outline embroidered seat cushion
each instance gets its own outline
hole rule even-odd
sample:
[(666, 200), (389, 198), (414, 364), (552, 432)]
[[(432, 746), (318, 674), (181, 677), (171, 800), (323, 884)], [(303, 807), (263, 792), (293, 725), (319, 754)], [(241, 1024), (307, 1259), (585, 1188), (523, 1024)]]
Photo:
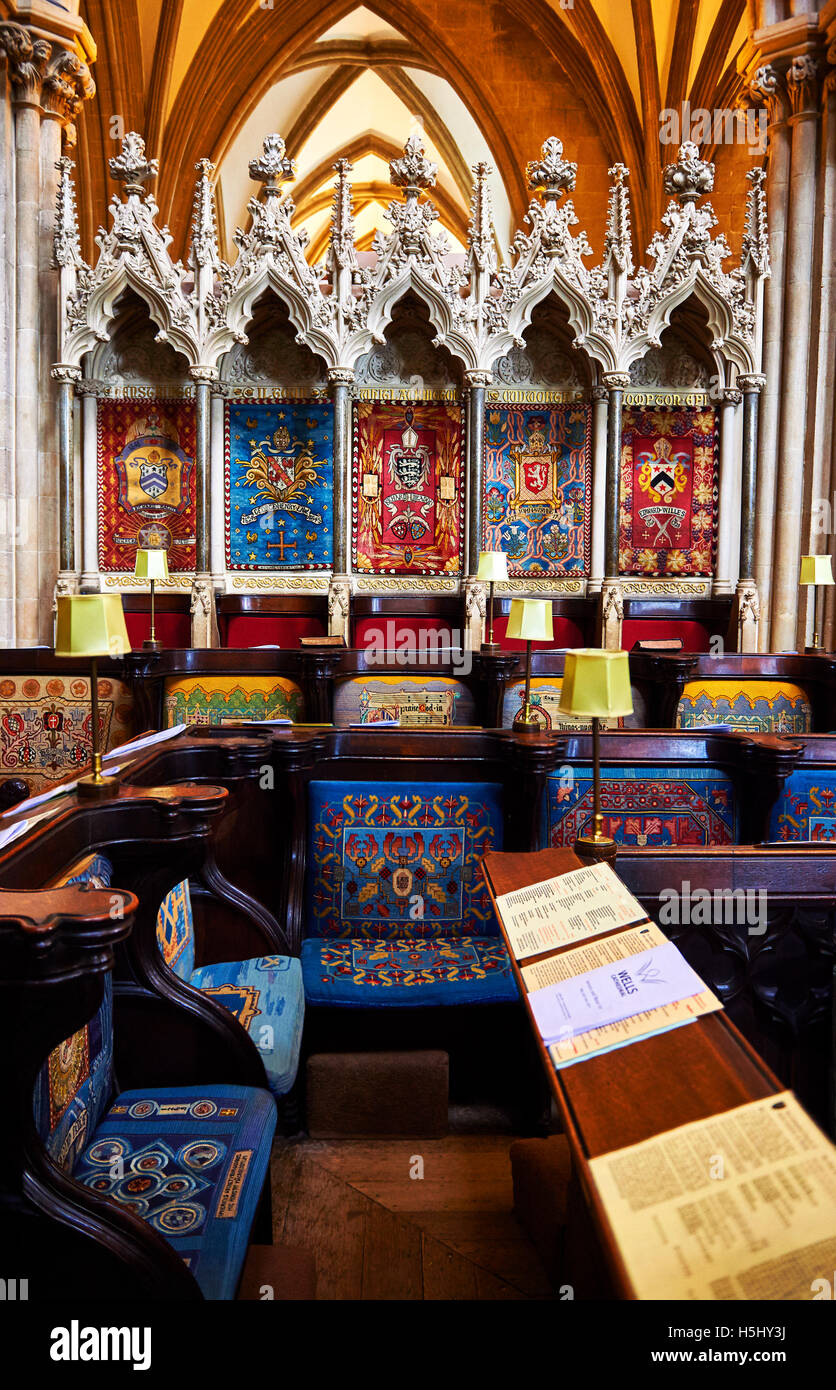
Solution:
[(195, 969), (194, 927), (188, 880), (183, 880), (166, 895), (157, 915), (157, 942), (166, 965), (184, 982), (214, 998), (234, 1014), (251, 1035), (261, 1053), (271, 1091), (278, 1097), (285, 1095), (293, 1085), (297, 1073), (304, 1015), (304, 996), (299, 960), (274, 954), (244, 961), (213, 964)]
[[(31, 795), (48, 789), (60, 780), (84, 770), (92, 759), (92, 733), (89, 677), (77, 675), (55, 676), (19, 675), (0, 678), (0, 779), (25, 778)], [(101, 677), (98, 682), (101, 747), (106, 752), (127, 740), (133, 735), (133, 709), (130, 688), (120, 681)]]
[(502, 846), (502, 788), (499, 784), (371, 783), (314, 781), (310, 784), (306, 919), (310, 935), (302, 945), (302, 966), (307, 1002), (354, 1007), (492, 1002), (516, 999), (516, 987), (478, 865), (484, 853)]
[[(737, 815), (733, 785), (728, 775), (719, 768), (605, 766), (601, 774), (601, 805), (603, 816), (603, 833), (621, 844), (637, 847), (705, 846), (735, 843), (737, 838)], [(579, 835), (591, 833), (593, 812), (593, 785), (591, 768), (585, 767), (550, 773), (544, 805), (545, 822), (540, 840), (543, 847), (571, 846)]]
[[(57, 1166), (69, 1171), (109, 1104), (113, 1088), (112, 981), (109, 973), (105, 978), (102, 1004), (90, 1021), (51, 1052), (36, 1081), (33, 1096), (33, 1111), (37, 1130), (49, 1154)], [(55, 887), (75, 885), (102, 888), (111, 886), (112, 866), (102, 854), (90, 854), (74, 865), (56, 882)]]
[(432, 938), (394, 939), (389, 940), (308, 938), (303, 944), (301, 958), (307, 1001), (313, 1005), (364, 1008), (380, 1006), (428, 1006), (516, 1002), (518, 991), (503, 941), (498, 937), (440, 936)]
[(471, 692), (462, 682), (447, 677), (380, 675), (352, 677), (339, 683), (334, 694), (333, 722), (336, 726), (390, 720), (402, 726), (444, 726), (473, 723), (475, 706)]
[(296, 683), (286, 677), (229, 675), (170, 678), (165, 681), (164, 714), (164, 727), (173, 727), (179, 723), (217, 724), (229, 719), (256, 721), (285, 718), (297, 720), (302, 717), (302, 691)]
[(79, 1159), (72, 1177), (96, 1192), (128, 1207), (168, 1241), (193, 1273), (205, 1298), (215, 1300), (234, 1299), (269, 1161), (276, 1120), (276, 1108), (267, 1090), (228, 1085), (137, 1090), (122, 1093), (104, 1117)]
[(709, 680), (687, 682), (677, 708), (675, 726), (679, 728), (701, 728), (719, 725), (772, 734), (804, 734), (812, 731), (812, 710), (808, 696), (802, 688), (790, 682), (753, 679), (744, 682), (731, 680)]
[(248, 1032), (259, 1050), (273, 1095), (284, 1096), (292, 1088), (297, 1076), (304, 1018), (304, 994), (300, 961), (286, 956), (272, 955), (248, 960), (207, 965), (194, 970), (190, 980), (191, 985), (229, 1009)]

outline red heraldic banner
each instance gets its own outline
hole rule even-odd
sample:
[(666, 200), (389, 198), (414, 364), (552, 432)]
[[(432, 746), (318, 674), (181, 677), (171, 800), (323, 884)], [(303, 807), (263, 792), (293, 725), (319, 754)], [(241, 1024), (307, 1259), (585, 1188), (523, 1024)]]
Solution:
[(98, 534), (99, 564), (102, 571), (133, 572), (138, 548), (165, 548), (170, 571), (192, 571), (195, 566), (195, 404), (188, 399), (103, 399), (98, 402)]
[(361, 401), (355, 406), (354, 429), (353, 532), (355, 568), (375, 573), (455, 573), (459, 571), (462, 530), (462, 499), (463, 413), (459, 404), (441, 402)]
[(620, 566), (621, 574), (664, 575), (710, 575), (713, 570), (718, 502), (718, 468), (719, 442), (714, 409), (697, 407), (661, 408), (632, 408), (624, 411), (621, 479)]

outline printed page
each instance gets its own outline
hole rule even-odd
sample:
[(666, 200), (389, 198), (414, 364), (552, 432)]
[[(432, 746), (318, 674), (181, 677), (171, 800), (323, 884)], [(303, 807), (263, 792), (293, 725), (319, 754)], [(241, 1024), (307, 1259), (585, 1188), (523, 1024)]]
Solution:
[(546, 1043), (556, 1042), (695, 996), (706, 986), (674, 944), (666, 943), (529, 993), (528, 1000), (538, 1030)]
[(573, 949), (563, 951), (521, 967), (521, 975), (529, 992), (541, 989), (657, 946), (667, 944), (667, 938), (654, 922), (635, 927)]
[(644, 1299), (711, 1300), (810, 1300), (832, 1296), (836, 1264), (836, 1148), (809, 1117), (791, 1092), (783, 1092), (662, 1134), (651, 1139), (591, 1160), (590, 1170), (637, 1295)]
[(621, 882), (609, 865), (603, 863), (581, 868), (497, 897), (496, 902), (514, 956), (518, 961), (561, 946), (573, 944), (608, 931), (647, 920), (646, 914), (639, 903)]

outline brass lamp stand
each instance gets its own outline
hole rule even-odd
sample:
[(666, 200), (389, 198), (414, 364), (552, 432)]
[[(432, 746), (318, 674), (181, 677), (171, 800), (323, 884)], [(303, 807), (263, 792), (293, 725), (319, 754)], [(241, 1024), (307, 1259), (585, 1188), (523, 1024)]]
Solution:
[(628, 654), (623, 651), (608, 651), (596, 649), (580, 649), (566, 653), (559, 709), (572, 717), (591, 719), (593, 750), (593, 803), (592, 834), (578, 836), (574, 845), (575, 853), (580, 857), (597, 861), (612, 861), (616, 858), (617, 848), (615, 841), (603, 834), (600, 782), (600, 719), (629, 715), (633, 711)]
[(509, 639), (526, 640), (525, 692), (522, 707), (513, 722), (513, 729), (519, 731), (539, 727), (539, 722), (534, 715), (530, 694), (531, 688), (531, 651), (532, 641), (552, 641), (553, 635), (552, 603), (547, 601), (526, 599), (516, 599), (512, 601), (506, 635)]
[(100, 734), (98, 688), (98, 658), (125, 655), (131, 650), (120, 595), (61, 595), (57, 600), (55, 655), (59, 657), (88, 657), (91, 664), (91, 715), (92, 773), (79, 779), (76, 792), (79, 797), (95, 798), (112, 795), (115, 779), (103, 776)]

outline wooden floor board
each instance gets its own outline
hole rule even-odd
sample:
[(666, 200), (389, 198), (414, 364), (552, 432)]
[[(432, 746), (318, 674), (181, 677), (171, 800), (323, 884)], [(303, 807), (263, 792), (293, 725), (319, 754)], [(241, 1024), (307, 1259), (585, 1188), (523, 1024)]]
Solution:
[[(312, 1249), (317, 1257), (319, 1300), (487, 1300), (544, 1299), (553, 1297), (539, 1259), (513, 1214), (513, 1196), (508, 1152), (512, 1136), (454, 1135), (442, 1140), (306, 1140), (277, 1143), (273, 1166), (275, 1240)], [(417, 1155), (423, 1160), (424, 1179), (411, 1177)]]

